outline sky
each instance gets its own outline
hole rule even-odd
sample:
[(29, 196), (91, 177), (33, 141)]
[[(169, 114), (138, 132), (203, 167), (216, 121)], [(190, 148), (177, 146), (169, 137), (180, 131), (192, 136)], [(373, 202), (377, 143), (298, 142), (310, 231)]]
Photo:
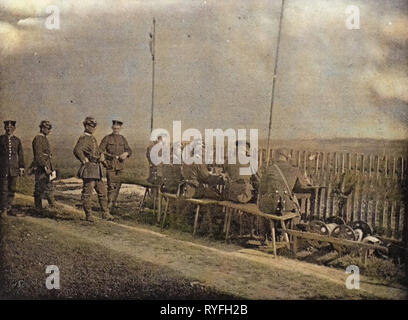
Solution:
[[(258, 128), (259, 136), (265, 138), (267, 133), (281, 0), (34, 0), (0, 0), (0, 120), (17, 119), (17, 135), (28, 138), (36, 134), (41, 119), (49, 119), (54, 125), (53, 135), (63, 138), (76, 137), (81, 133), (84, 116), (92, 115), (99, 121), (98, 135), (108, 134), (111, 119), (117, 117), (124, 121), (124, 134), (132, 141), (149, 139), (150, 127), (152, 68), (149, 41), (152, 19), (156, 17), (156, 62), (154, 127), (171, 129), (173, 120), (181, 120), (183, 130), (192, 127), (202, 130), (206, 128)], [(404, 0), (383, 1), (365, 0), (285, 0), (272, 127), (272, 139), (362, 138), (408, 139), (408, 2)], [(60, 11), (60, 30), (48, 30), (45, 26), (48, 5), (56, 5)], [(360, 12), (360, 30), (346, 29), (347, 5), (356, 5)]]

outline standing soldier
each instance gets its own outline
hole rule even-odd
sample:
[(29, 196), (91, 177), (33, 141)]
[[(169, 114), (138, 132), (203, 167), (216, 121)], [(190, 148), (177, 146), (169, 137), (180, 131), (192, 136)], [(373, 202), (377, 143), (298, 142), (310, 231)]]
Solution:
[(122, 128), (123, 122), (118, 120), (112, 120), (112, 133), (104, 137), (100, 145), (100, 150), (105, 154), (105, 163), (108, 188), (108, 208), (110, 211), (114, 208), (118, 197), (122, 182), (121, 179), (121, 173), (124, 167), (125, 160), (131, 156), (132, 152), (131, 148), (129, 146), (127, 141), (123, 135), (119, 135)]
[(47, 136), (50, 132), (52, 128), (51, 122), (44, 120), (40, 124), (40, 133), (32, 140), (32, 146), (34, 158), (31, 167), (32, 170), (35, 174), (35, 186), (34, 197), (35, 207), (38, 211), (42, 209), (42, 198), (45, 197), (48, 201), (50, 207), (55, 207), (55, 201), (53, 191), (53, 184), (51, 180), (51, 175), (53, 174), (54, 168), (51, 158), (52, 158), (50, 146)]
[(94, 222), (91, 209), (91, 199), (93, 188), (97, 192), (99, 203), (102, 210), (102, 218), (108, 220), (113, 220), (113, 217), (111, 216), (107, 207), (107, 200), (106, 189), (102, 178), (103, 174), (101, 162), (104, 162), (104, 155), (99, 150), (97, 141), (93, 134), (96, 129), (97, 123), (95, 119), (87, 116), (83, 123), (85, 130), (83, 135), (81, 135), (73, 151), (76, 158), (81, 162), (81, 166), (78, 172), (78, 177), (83, 180), (82, 201), (83, 206), (86, 216), (86, 220), (90, 222)]
[(4, 122), (5, 134), (0, 136), (0, 203), (1, 217), (6, 217), (8, 212), (10, 213), (13, 200), (16, 188), (17, 177), (24, 175), (25, 169), (22, 145), (20, 139), (13, 135), (15, 130), (16, 121), (8, 120)]

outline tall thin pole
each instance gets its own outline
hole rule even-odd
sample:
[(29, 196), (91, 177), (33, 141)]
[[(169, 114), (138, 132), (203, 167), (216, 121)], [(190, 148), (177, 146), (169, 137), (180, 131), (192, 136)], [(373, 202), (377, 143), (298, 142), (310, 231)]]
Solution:
[(280, 16), (278, 34), (276, 50), (275, 57), (275, 61), (273, 79), (272, 89), (271, 100), (270, 108), (269, 123), (268, 136), (267, 145), (267, 149), (266, 149), (268, 153), (267, 158), (267, 163), (269, 163), (270, 157), (269, 147), (270, 145), (270, 139), (272, 123), (272, 116), (273, 112), (274, 100), (276, 81), (277, 74), (278, 68), (279, 50), (280, 46), (281, 33), (283, 17), (285, 0), (282, 0)]
[(154, 99), (155, 79), (155, 27), (156, 21), (154, 17), (153, 18), (152, 30), (150, 34), (149, 33), (150, 39), (150, 50), (152, 58), (152, 87), (151, 106), (151, 127), (150, 125), (151, 133), (153, 130), (153, 125), (154, 105)]

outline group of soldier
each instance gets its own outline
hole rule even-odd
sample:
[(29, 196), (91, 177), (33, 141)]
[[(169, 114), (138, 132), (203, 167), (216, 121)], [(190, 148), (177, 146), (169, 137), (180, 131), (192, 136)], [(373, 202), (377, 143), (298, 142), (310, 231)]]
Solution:
[[(272, 165), (260, 169), (261, 174), (255, 171), (248, 175), (240, 175), (241, 164), (227, 164), (209, 166), (202, 161), (195, 161), (191, 164), (182, 163), (171, 158), (170, 164), (154, 165), (149, 155), (154, 145), (164, 142), (164, 136), (160, 136), (148, 146), (146, 155), (149, 162), (149, 183), (160, 186), (162, 192), (175, 193), (186, 198), (203, 198), (232, 201), (239, 203), (256, 203), (263, 212), (279, 214), (289, 211), (295, 211), (299, 209), (295, 194), (297, 192), (309, 192), (312, 188), (311, 183), (290, 162), (290, 155), (286, 149), (278, 149), (278, 156)], [(119, 133), (124, 122), (112, 119), (112, 133), (104, 137), (99, 145), (94, 135), (98, 122), (92, 117), (86, 117), (83, 122), (84, 132), (79, 138), (73, 150), (74, 155), (81, 163), (77, 176), (83, 181), (81, 201), (87, 221), (93, 222), (91, 199), (93, 189), (97, 193), (103, 219), (114, 220), (111, 214), (115, 207), (121, 186), (124, 163), (131, 155), (132, 151), (125, 137)], [(8, 120), (4, 122), (5, 134), (0, 136), (0, 206), (2, 218), (10, 213), (16, 187), (17, 177), (25, 174), (24, 156), (21, 141), (14, 134), (16, 127), (16, 121)], [(42, 198), (47, 199), (50, 207), (55, 207), (53, 183), (56, 174), (49, 142), (47, 137), (53, 128), (49, 120), (43, 120), (40, 124), (40, 133), (32, 140), (33, 159), (28, 172), (35, 175), (34, 201), (36, 210), (42, 210)], [(188, 144), (193, 157), (197, 156), (194, 151), (198, 148), (206, 149), (204, 144), (200, 139)], [(241, 141), (236, 141), (235, 153), (245, 150), (247, 157), (250, 153), (250, 144), (243, 141), (245, 148), (239, 148)], [(107, 182), (107, 189), (103, 180), (105, 167)], [(179, 149), (184, 149), (187, 144), (181, 144)]]
[[(161, 191), (177, 194), (182, 198), (201, 198), (231, 201), (237, 203), (256, 203), (264, 213), (281, 214), (300, 210), (299, 204), (296, 198), (296, 193), (309, 193), (313, 191), (310, 179), (291, 163), (291, 155), (288, 149), (283, 148), (277, 150), (277, 156), (271, 165), (262, 167), (257, 170), (250, 170), (250, 174), (242, 175), (240, 169), (249, 166), (237, 163), (231, 164), (224, 161), (223, 165), (212, 164), (208, 165), (201, 161), (197, 161), (189, 164), (179, 161), (173, 161), (173, 146), (170, 153), (171, 159), (170, 164), (163, 164), (155, 165), (150, 157), (151, 150), (155, 145), (168, 143), (168, 137), (161, 135), (147, 147), (146, 157), (148, 158), (150, 166), (149, 182), (155, 185), (160, 185)], [(196, 149), (202, 148), (201, 158), (205, 151), (205, 143), (201, 140), (196, 140), (185, 144), (177, 145), (181, 153), (188, 147), (192, 157), (200, 157), (200, 153), (194, 154)], [(249, 157), (251, 153), (250, 144), (244, 141), (236, 141), (234, 152), (237, 159), (240, 150), (245, 150), (245, 156)], [(239, 148), (241, 143), (245, 148)]]
[[(115, 207), (121, 185), (121, 173), (124, 167), (125, 160), (131, 156), (132, 151), (125, 137), (120, 134), (123, 122), (119, 120), (112, 120), (112, 133), (104, 137), (99, 146), (93, 134), (96, 130), (97, 122), (93, 117), (86, 117), (83, 122), (84, 132), (79, 138), (74, 148), (74, 155), (80, 161), (81, 165), (77, 175), (83, 182), (81, 198), (87, 221), (94, 222), (92, 211), (91, 198), (94, 188), (97, 193), (103, 219), (114, 220), (110, 213)], [(4, 123), (5, 134), (0, 136), (0, 205), (1, 217), (5, 217), (12, 212), (12, 205), (16, 189), (17, 177), (25, 174), (24, 154), (21, 141), (14, 133), (16, 126), (16, 121), (7, 119)], [(51, 133), (52, 125), (47, 119), (40, 122), (40, 133), (32, 140), (33, 160), (29, 168), (29, 173), (35, 175), (34, 202), (36, 210), (42, 211), (42, 198), (47, 199), (50, 208), (55, 207), (53, 184), (56, 174), (49, 141), (47, 137)], [(102, 179), (103, 175), (103, 168), (105, 167), (108, 187), (107, 189)], [(20, 212), (15, 215), (22, 215)]]

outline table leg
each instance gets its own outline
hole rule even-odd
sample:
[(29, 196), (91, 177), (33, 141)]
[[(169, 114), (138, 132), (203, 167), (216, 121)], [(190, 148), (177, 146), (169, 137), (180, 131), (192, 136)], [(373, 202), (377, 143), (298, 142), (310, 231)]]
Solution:
[(157, 196), (156, 194), (156, 190), (153, 190), (153, 215), (155, 215), (156, 207), (156, 200)]
[(226, 229), (225, 240), (228, 240), (230, 228), (231, 221), (232, 215), (232, 209), (229, 209), (228, 211), (227, 222)]
[(158, 195), (158, 209), (157, 220), (158, 224), (160, 222), (162, 205), (162, 199), (163, 199), (162, 195), (159, 190)]
[(225, 213), (224, 224), (223, 231), (225, 234), (226, 230), (228, 215), (228, 210), (230, 210), (226, 207), (224, 207), (225, 209)]
[(200, 209), (200, 205), (197, 205), (195, 217), (194, 224), (193, 232), (193, 236), (195, 236), (197, 230), (198, 224), (199, 213)]
[(166, 205), (164, 211), (163, 220), (161, 226), (161, 231), (163, 230), (167, 215), (168, 209), (169, 204), (170, 200), (168, 197), (167, 200)]
[(270, 220), (270, 224), (272, 239), (272, 245), (274, 257), (277, 257), (276, 242), (275, 225), (274, 221), (272, 220)]
[(283, 236), (286, 243), (287, 241), (287, 246), (290, 250), (290, 243), (288, 235), (286, 231), (286, 228), (285, 221), (282, 221), (281, 219), (281, 225), (283, 232)]
[(145, 190), (141, 203), (140, 202), (138, 213), (140, 214), (142, 209), (145, 202), (146, 197), (148, 192), (148, 188), (145, 188)]

